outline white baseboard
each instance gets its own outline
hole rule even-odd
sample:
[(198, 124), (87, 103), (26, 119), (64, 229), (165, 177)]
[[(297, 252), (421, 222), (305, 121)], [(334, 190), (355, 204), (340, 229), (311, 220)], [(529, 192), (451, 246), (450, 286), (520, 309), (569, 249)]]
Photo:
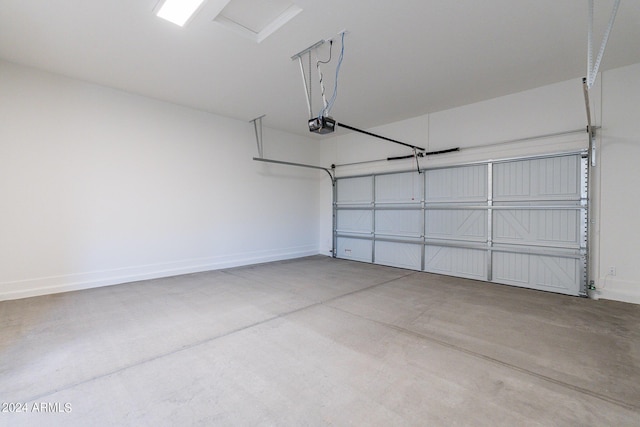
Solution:
[(176, 261), (167, 263), (127, 267), (109, 270), (87, 272), (56, 276), (36, 278), (0, 283), (0, 301), (17, 299), (113, 285), (136, 281), (166, 277), (242, 266), (297, 258), (319, 254), (319, 249), (314, 246), (296, 247), (265, 251), (258, 251), (236, 254)]
[(622, 280), (608, 276), (600, 278), (600, 281), (595, 292), (596, 299), (607, 299), (631, 303), (640, 304), (640, 282)]

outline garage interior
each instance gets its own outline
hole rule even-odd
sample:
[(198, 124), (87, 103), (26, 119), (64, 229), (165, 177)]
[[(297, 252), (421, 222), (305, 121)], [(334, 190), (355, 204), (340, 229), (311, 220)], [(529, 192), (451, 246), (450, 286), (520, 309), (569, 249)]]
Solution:
[(394, 3), (230, 0), (195, 1), (195, 14), (176, 25), (163, 16), (164, 0), (93, 2), (54, 0), (44, 3), (0, 1), (0, 213), (0, 424), (12, 425), (637, 425), (640, 418), (640, 230), (637, 226), (640, 132), (640, 4), (624, 0), (441, 2), (408, 0)]

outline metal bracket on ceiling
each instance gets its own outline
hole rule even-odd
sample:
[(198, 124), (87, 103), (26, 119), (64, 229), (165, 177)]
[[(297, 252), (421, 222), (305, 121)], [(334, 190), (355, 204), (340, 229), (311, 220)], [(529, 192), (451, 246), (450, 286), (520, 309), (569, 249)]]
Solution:
[(262, 162), (293, 166), (300, 167), (323, 170), (330, 176), (332, 185), (335, 186), (335, 168), (332, 164), (331, 170), (323, 167), (292, 162), (269, 159), (264, 159), (263, 143), (262, 120), (266, 115), (263, 115), (250, 121), (254, 126), (258, 152), (259, 157), (253, 157), (253, 160)]
[(618, 9), (620, 4), (620, 0), (615, 0), (613, 6), (607, 27), (604, 33), (599, 51), (594, 64), (593, 39), (594, 1), (595, 0), (588, 0), (588, 12), (589, 16), (588, 21), (587, 48), (587, 76), (583, 78), (583, 89), (587, 118), (587, 131), (589, 135), (589, 154), (592, 168), (596, 166), (596, 130), (592, 123), (589, 92), (595, 83), (601, 62), (605, 51), (609, 36), (614, 24)]
[(588, 90), (594, 85), (597, 75), (606, 47), (610, 33), (613, 27), (616, 16), (619, 6), (621, 0), (615, 0), (607, 27), (605, 31), (595, 63), (593, 61), (593, 31), (594, 9), (594, 0), (589, 0), (589, 10), (587, 44), (587, 74), (586, 81)]
[(267, 115), (262, 115), (250, 121), (253, 123), (256, 137), (257, 145), (258, 152), (259, 158), (263, 158), (264, 155), (263, 150), (263, 143), (262, 122), (262, 118)]
[[(311, 53), (326, 43), (334, 41), (334, 37), (327, 39), (322, 39), (292, 56), (291, 55), (291, 60), (298, 60), (303, 81), (309, 116), (310, 119), (314, 117), (312, 105), (312, 85), (311, 70), (312, 66), (311, 59)], [(304, 55), (307, 55), (309, 62), (308, 79), (305, 71), (303, 61)], [(349, 33), (347, 30), (343, 30), (338, 33), (336, 37), (340, 37)], [(323, 93), (323, 100), (325, 108), (327, 108), (326, 101)]]

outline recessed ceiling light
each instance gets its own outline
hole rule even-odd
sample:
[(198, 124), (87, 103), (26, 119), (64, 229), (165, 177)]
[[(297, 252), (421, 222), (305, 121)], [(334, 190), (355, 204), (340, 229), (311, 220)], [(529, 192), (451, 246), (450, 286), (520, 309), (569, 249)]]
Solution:
[(203, 4), (204, 0), (164, 0), (156, 13), (157, 16), (180, 26), (184, 26), (200, 7)]

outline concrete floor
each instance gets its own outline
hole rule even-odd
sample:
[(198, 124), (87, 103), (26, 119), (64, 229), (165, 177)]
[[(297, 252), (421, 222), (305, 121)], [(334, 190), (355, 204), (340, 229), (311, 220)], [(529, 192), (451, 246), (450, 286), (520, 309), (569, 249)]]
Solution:
[[(0, 303), (0, 402), (27, 403), (27, 413), (0, 413), (0, 425), (94, 426), (107, 425), (382, 425), (549, 425), (640, 426), (640, 306), (608, 301), (596, 301), (317, 256), (303, 259), (162, 279)], [(48, 412), (33, 412), (44, 404)]]

